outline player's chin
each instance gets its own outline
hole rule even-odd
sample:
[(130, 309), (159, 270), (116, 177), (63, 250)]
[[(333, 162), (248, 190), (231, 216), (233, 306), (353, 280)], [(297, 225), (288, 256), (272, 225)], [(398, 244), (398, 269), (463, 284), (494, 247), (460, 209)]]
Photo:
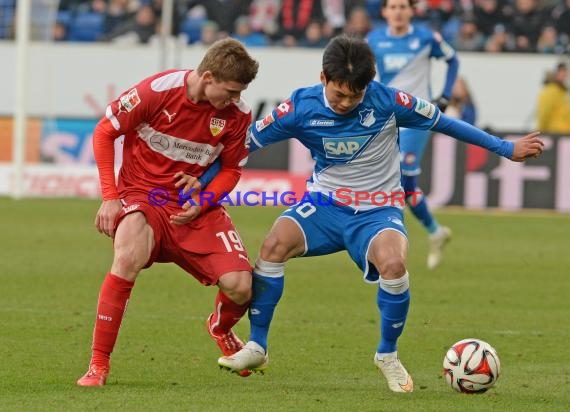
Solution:
[(211, 104), (218, 110), (221, 110), (226, 108), (227, 107), (232, 103), (230, 102), (225, 101), (221, 102), (215, 102)]

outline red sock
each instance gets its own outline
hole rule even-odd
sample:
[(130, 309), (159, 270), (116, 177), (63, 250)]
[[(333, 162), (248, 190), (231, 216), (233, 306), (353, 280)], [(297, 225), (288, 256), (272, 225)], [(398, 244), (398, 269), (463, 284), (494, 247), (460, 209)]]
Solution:
[(100, 366), (109, 367), (110, 354), (113, 350), (118, 334), (121, 323), (134, 282), (124, 279), (109, 272), (105, 278), (100, 291), (97, 309), (97, 314), (93, 336), (92, 355), (91, 364), (95, 364)]
[(246, 312), (249, 306), (249, 302), (242, 305), (238, 305), (231, 300), (220, 290), (216, 296), (215, 303), (215, 311), (210, 323), (212, 332), (216, 334), (227, 334), (230, 330), (243, 316)]

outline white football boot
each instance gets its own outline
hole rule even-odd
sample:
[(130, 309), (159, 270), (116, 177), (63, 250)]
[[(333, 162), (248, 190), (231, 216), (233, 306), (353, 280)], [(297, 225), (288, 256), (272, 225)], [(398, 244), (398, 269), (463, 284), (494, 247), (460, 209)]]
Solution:
[(384, 354), (381, 358), (377, 352), (374, 358), (374, 364), (378, 367), (385, 377), (388, 383), (390, 390), (401, 393), (409, 393), (413, 391), (413, 381), (411, 377), (400, 361), (397, 355), (397, 351), (392, 353)]
[(255, 342), (249, 340), (242, 349), (232, 355), (220, 357), (218, 360), (219, 367), (230, 371), (236, 373), (246, 370), (263, 373), (268, 365), (268, 356), (263, 348)]
[(447, 227), (441, 225), (438, 230), (433, 234), (429, 236), (429, 251), (427, 261), (427, 265), (428, 269), (432, 270), (436, 268), (441, 262), (443, 257), (443, 250), (447, 243), (450, 241), (452, 234), (451, 230)]

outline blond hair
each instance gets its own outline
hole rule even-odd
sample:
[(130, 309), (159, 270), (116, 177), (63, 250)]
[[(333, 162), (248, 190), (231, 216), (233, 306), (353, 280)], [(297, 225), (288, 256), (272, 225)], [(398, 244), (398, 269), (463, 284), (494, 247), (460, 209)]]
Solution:
[(210, 71), (215, 79), (219, 81), (234, 81), (246, 85), (250, 83), (256, 76), (258, 71), (259, 63), (250, 56), (242, 43), (234, 39), (228, 38), (219, 40), (210, 46), (197, 69), (198, 74), (202, 74), (207, 71)]

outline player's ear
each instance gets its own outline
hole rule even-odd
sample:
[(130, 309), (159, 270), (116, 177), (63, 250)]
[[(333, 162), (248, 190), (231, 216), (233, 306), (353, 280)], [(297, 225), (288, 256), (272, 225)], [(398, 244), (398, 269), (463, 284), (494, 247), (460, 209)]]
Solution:
[(320, 74), (320, 80), (324, 87), (325, 85), (326, 87), (326, 83), (327, 83), (325, 75), (323, 71), (321, 71)]
[(208, 70), (201, 74), (201, 76), (203, 81), (204, 82), (208, 84), (212, 83), (214, 81), (214, 77), (211, 71)]

